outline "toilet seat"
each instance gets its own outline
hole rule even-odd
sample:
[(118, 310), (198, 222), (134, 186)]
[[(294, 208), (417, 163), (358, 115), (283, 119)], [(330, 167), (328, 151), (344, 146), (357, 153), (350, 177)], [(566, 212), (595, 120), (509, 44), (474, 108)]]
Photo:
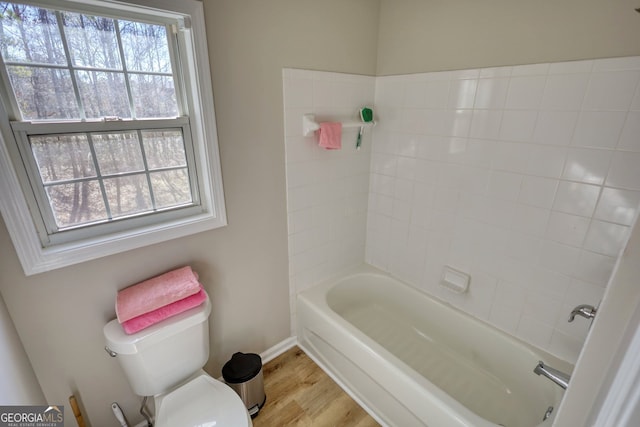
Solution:
[(233, 390), (225, 384), (205, 374), (204, 373), (174, 390), (156, 398), (156, 427), (252, 427), (251, 419), (243, 402)]

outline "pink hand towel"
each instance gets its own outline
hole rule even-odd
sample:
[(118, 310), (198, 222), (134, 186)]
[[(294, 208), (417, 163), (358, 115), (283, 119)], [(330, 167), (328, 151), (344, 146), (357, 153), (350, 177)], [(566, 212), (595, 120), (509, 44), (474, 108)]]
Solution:
[(133, 318), (122, 323), (122, 326), (126, 334), (132, 334), (140, 331), (164, 320), (200, 305), (206, 300), (207, 296), (201, 284), (199, 292), (195, 294), (139, 316)]
[(152, 278), (126, 288), (118, 292), (116, 300), (116, 313), (119, 323), (122, 323), (133, 318), (152, 311), (192, 295), (198, 293), (201, 288), (196, 275), (189, 266), (186, 266)]
[(319, 146), (328, 149), (341, 149), (341, 142), (342, 124), (339, 122), (324, 122), (320, 124), (320, 129), (318, 130), (319, 136)]

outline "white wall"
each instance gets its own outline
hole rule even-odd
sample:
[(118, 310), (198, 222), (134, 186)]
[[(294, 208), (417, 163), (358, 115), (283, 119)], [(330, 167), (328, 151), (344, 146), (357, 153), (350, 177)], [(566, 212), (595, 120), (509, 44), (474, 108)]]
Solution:
[(380, 10), (377, 75), (387, 75), (510, 65), (640, 55), (640, 15), (634, 10), (640, 6), (637, 0), (549, 0), (527, 1), (501, 0), (382, 0)]
[(371, 132), (369, 128), (364, 133), (360, 150), (356, 150), (357, 129), (343, 129), (341, 150), (328, 150), (318, 147), (318, 135), (303, 136), (302, 127), (302, 114), (315, 114), (317, 122), (332, 121), (359, 120), (358, 112), (361, 107), (373, 105), (375, 78), (359, 75), (289, 69), (283, 69), (283, 78), (285, 122), (285, 143), (287, 186), (287, 206), (289, 245), (289, 273), (292, 335), (295, 335), (296, 293), (322, 280), (336, 275), (340, 272), (364, 261), (367, 206), (371, 144)]
[[(585, 61), (382, 77), (377, 78), (376, 107), (380, 123), (374, 132), (367, 237), (367, 261), (501, 329), (569, 361), (575, 362), (590, 325), (582, 317), (568, 324), (568, 312), (579, 303), (598, 305), (618, 254), (627, 237), (640, 197), (640, 57), (622, 59)], [(470, 292), (460, 296), (438, 285), (444, 264), (472, 274)]]
[(4, 301), (0, 296), (0, 366), (2, 366), (3, 374), (0, 383), (0, 405), (45, 405), (46, 401), (21, 342), (6, 308)]

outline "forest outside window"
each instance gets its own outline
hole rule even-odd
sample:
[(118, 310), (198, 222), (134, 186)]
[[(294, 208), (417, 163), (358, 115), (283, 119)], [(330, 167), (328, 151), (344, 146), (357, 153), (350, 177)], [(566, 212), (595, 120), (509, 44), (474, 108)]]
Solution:
[(3, 107), (9, 119), (10, 129), (4, 129), (3, 136), (14, 141), (14, 146), (9, 148), (42, 248), (188, 218), (209, 211), (224, 224), (221, 196), (219, 168), (211, 173), (206, 166), (217, 166), (217, 142), (212, 156), (206, 156), (216, 132), (205, 128), (201, 86), (198, 81), (198, 59), (190, 29), (191, 17), (164, 12), (155, 14), (147, 8), (119, 7), (109, 2), (0, 2), (0, 45)]

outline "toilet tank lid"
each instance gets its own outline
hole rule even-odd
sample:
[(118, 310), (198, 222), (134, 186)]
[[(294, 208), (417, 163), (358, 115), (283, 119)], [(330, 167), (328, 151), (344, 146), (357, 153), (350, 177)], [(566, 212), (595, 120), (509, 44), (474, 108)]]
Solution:
[(106, 341), (107, 347), (111, 350), (119, 354), (133, 354), (148, 346), (159, 342), (194, 325), (208, 321), (211, 310), (211, 303), (207, 295), (206, 300), (201, 305), (162, 321), (152, 326), (130, 335), (126, 334), (117, 319), (113, 319), (104, 326), (103, 331)]

